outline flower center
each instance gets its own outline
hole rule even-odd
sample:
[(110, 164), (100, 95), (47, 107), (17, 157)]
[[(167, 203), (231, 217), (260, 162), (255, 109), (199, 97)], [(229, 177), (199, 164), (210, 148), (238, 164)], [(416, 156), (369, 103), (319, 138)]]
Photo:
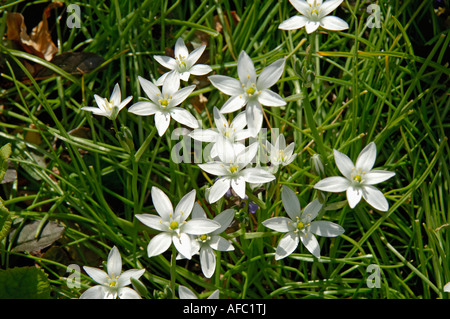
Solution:
[(179, 225), (178, 222), (174, 221), (173, 220), (170, 224), (169, 228), (173, 230), (178, 228)]
[(300, 222), (297, 222), (297, 228), (300, 230), (304, 228), (304, 223), (302, 221), (298, 221)]
[(232, 165), (231, 167), (230, 165), (230, 172), (233, 173), (237, 172), (238, 168), (238, 166), (236, 166)]
[(284, 161), (285, 159), (285, 154), (283, 150), (278, 150), (277, 153), (277, 157), (278, 161)]
[(119, 276), (114, 276), (114, 274), (110, 277), (112, 278), (108, 278), (109, 280), (109, 287), (112, 288), (116, 287), (117, 283), (117, 281), (119, 278)]
[(249, 96), (253, 95), (254, 94), (256, 90), (252, 87), (251, 87), (246, 90), (246, 91)]
[(364, 178), (365, 172), (362, 172), (361, 169), (353, 169), (351, 175), (351, 179), (355, 182), (359, 183), (363, 183), (364, 182)]
[(309, 3), (309, 5), (311, 8), (311, 17), (313, 18), (317, 18), (319, 17), (319, 13), (321, 4), (321, 1), (314, 0), (314, 2), (313, 3)]
[(166, 106), (170, 103), (165, 99), (164, 100), (160, 100), (160, 102), (161, 106), (166, 107), (168, 107)]
[(184, 60), (185, 60), (186, 57), (181, 55), (179, 55), (176, 59), (178, 66), (180, 72), (182, 72), (186, 71), (187, 66)]

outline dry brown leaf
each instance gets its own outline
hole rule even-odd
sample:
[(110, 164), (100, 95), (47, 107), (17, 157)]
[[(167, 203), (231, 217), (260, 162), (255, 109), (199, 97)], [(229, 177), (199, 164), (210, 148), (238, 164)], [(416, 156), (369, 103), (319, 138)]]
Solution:
[(64, 4), (61, 2), (53, 2), (43, 11), (42, 20), (35, 28), (33, 28), (30, 35), (28, 35), (23, 15), (19, 13), (8, 13), (7, 18), (7, 37), (8, 39), (17, 43), (27, 52), (42, 58), (48, 61), (52, 60), (53, 56), (59, 51), (52, 40), (51, 35), (48, 29), (48, 24), (47, 20), (50, 15), (53, 8), (60, 7)]

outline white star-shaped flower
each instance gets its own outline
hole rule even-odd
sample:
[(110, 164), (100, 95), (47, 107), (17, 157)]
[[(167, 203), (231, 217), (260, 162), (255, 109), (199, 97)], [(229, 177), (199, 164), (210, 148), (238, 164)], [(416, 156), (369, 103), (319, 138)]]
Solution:
[(226, 119), (223, 114), (220, 113), (217, 107), (214, 107), (213, 112), (216, 129), (197, 129), (188, 134), (191, 137), (196, 140), (204, 142), (208, 142), (212, 144), (210, 151), (210, 156), (214, 158), (218, 156), (217, 145), (219, 139), (228, 139), (235, 147), (243, 149), (245, 147), (242, 141), (250, 137), (250, 133), (248, 129), (244, 129), (247, 125), (245, 112), (240, 113), (229, 123)]
[(241, 199), (245, 199), (246, 183), (266, 183), (275, 179), (274, 175), (261, 168), (255, 167), (249, 167), (250, 162), (255, 158), (258, 148), (258, 142), (255, 142), (238, 153), (231, 143), (227, 140), (218, 142), (222, 145), (218, 145), (218, 155), (220, 160), (203, 164), (199, 164), (199, 167), (208, 173), (219, 177), (210, 189), (208, 199), (210, 203), (214, 203), (224, 196), (231, 187)]
[[(191, 245), (192, 243), (191, 251), (192, 255), (199, 254), (201, 268), (203, 273), (206, 278), (211, 278), (216, 269), (216, 258), (214, 250), (221, 251), (233, 251), (234, 249), (231, 242), (220, 236), (229, 226), (233, 220), (235, 213), (233, 209), (227, 209), (215, 216), (213, 220), (219, 223), (222, 227), (208, 234), (204, 234), (192, 236)], [(206, 219), (207, 215), (201, 206), (197, 203), (195, 203), (192, 215), (192, 220), (199, 219)]]
[(122, 261), (120, 253), (115, 245), (109, 253), (107, 261), (107, 272), (97, 268), (85, 266), (83, 268), (89, 276), (99, 284), (86, 290), (80, 297), (80, 299), (115, 299), (118, 297), (121, 299), (141, 299), (140, 295), (134, 290), (131, 288), (125, 286), (131, 285), (131, 278), (138, 280), (144, 273), (146, 269), (134, 269), (128, 270), (122, 273)]
[(196, 191), (192, 190), (182, 198), (174, 210), (171, 202), (167, 195), (157, 187), (152, 187), (151, 194), (153, 204), (159, 216), (148, 214), (137, 214), (135, 217), (145, 225), (161, 232), (150, 240), (147, 248), (148, 256), (150, 257), (158, 255), (166, 251), (173, 243), (178, 252), (186, 258), (191, 259), (191, 237), (188, 235), (196, 235), (209, 234), (222, 226), (218, 222), (204, 218), (192, 219), (188, 221), (186, 220), (191, 214), (195, 201)]
[(350, 208), (354, 208), (359, 202), (363, 198), (374, 208), (381, 211), (387, 211), (389, 208), (389, 204), (382, 192), (372, 185), (374, 185), (387, 180), (395, 175), (395, 173), (383, 170), (373, 170), (377, 151), (375, 143), (371, 142), (359, 154), (355, 164), (352, 161), (348, 156), (334, 149), (334, 156), (337, 167), (344, 177), (336, 176), (326, 178), (315, 184), (314, 188), (323, 191), (336, 193), (345, 191)]
[(141, 101), (132, 105), (128, 110), (131, 113), (142, 116), (155, 115), (155, 123), (159, 135), (162, 136), (166, 131), (170, 123), (171, 118), (178, 122), (191, 128), (198, 128), (198, 123), (196, 118), (188, 111), (178, 106), (190, 95), (195, 88), (195, 85), (188, 86), (180, 89), (180, 79), (178, 73), (172, 70), (167, 76), (162, 87), (162, 91), (155, 85), (151, 82), (139, 76), (138, 79), (142, 88), (150, 100), (151, 101)]
[[(165, 67), (171, 70), (175, 70), (179, 75), (181, 80), (188, 81), (191, 74), (196, 75), (204, 75), (212, 71), (212, 69), (209, 65), (201, 64), (195, 64), (203, 53), (207, 45), (202, 45), (194, 50), (190, 54), (182, 38), (178, 38), (175, 44), (174, 52), (175, 58), (170, 57), (166, 56), (156, 55), (154, 57), (156, 61)], [(163, 85), (164, 81), (167, 76), (169, 72), (165, 73), (157, 80), (156, 85), (160, 86)]]
[(98, 107), (85, 106), (80, 109), (91, 112), (96, 115), (105, 116), (111, 120), (115, 120), (117, 116), (120, 111), (124, 107), (131, 101), (133, 97), (129, 96), (122, 101), (121, 98), (121, 94), (120, 85), (116, 84), (111, 95), (110, 99), (103, 98), (95, 94), (94, 98)]
[(213, 85), (223, 93), (231, 96), (221, 108), (221, 113), (230, 113), (239, 110), (246, 105), (246, 116), (248, 124), (248, 128), (252, 136), (256, 137), (262, 126), (263, 120), (263, 116), (262, 105), (267, 106), (278, 107), (286, 104), (283, 98), (278, 94), (269, 89), (279, 80), (283, 72), (285, 63), (285, 59), (279, 59), (268, 66), (257, 76), (253, 62), (246, 52), (242, 51), (239, 56), (237, 69), (239, 80), (228, 76), (218, 75), (212, 75), (208, 77)]
[(284, 21), (279, 25), (279, 29), (286, 30), (293, 30), (305, 27), (307, 33), (309, 34), (315, 31), (320, 27), (327, 30), (338, 31), (344, 30), (349, 28), (349, 25), (343, 20), (335, 16), (327, 16), (332, 12), (344, 1), (342, 0), (329, 0), (325, 1), (319, 0), (288, 0), (301, 15), (294, 16)]
[(280, 165), (285, 166), (289, 165), (295, 159), (297, 154), (294, 153), (295, 143), (293, 142), (287, 146), (284, 135), (280, 134), (277, 138), (274, 145), (267, 141), (266, 145), (270, 160), (271, 164), (277, 167)]
[(314, 235), (329, 237), (335, 237), (344, 233), (344, 229), (340, 225), (327, 221), (312, 221), (316, 218), (323, 205), (316, 199), (305, 207), (302, 214), (299, 201), (294, 191), (285, 186), (282, 190), (282, 203), (289, 217), (276, 217), (270, 218), (262, 222), (263, 225), (273, 230), (286, 233), (280, 240), (275, 253), (275, 259), (278, 260), (287, 257), (297, 248), (300, 241), (315, 257), (320, 258), (320, 247), (317, 239)]

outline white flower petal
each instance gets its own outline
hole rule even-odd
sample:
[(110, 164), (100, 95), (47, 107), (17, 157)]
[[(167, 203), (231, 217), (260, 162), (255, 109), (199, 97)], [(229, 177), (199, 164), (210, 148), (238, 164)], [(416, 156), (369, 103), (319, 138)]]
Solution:
[(154, 236), (150, 241), (147, 247), (148, 258), (149, 257), (151, 257), (156, 256), (165, 252), (171, 246), (172, 242), (172, 236), (170, 233), (166, 232), (162, 232)]
[(311, 223), (309, 230), (313, 233), (320, 236), (327, 237), (335, 237), (340, 235), (344, 233), (345, 232), (344, 228), (339, 225), (338, 224), (327, 221), (315, 221)]
[(298, 246), (299, 242), (299, 237), (297, 233), (291, 232), (289, 232), (282, 237), (277, 246), (275, 254), (275, 260), (279, 260), (284, 258), (291, 254)]
[(359, 187), (354, 187), (353, 185), (349, 187), (346, 192), (347, 200), (349, 204), (350, 208), (352, 208), (352, 209), (360, 202), (362, 195), (362, 189)]
[(212, 236), (212, 237), (209, 242), (210, 247), (215, 250), (222, 251), (232, 251), (235, 249), (234, 248), (231, 242), (220, 236)]
[(162, 220), (161, 217), (155, 215), (145, 214), (136, 214), (135, 217), (141, 222), (145, 225), (156, 230), (162, 231), (166, 231), (168, 230), (166, 225), (162, 224)]
[(276, 107), (285, 105), (287, 104), (283, 98), (278, 94), (272, 91), (267, 89), (263, 89), (257, 96), (258, 101), (263, 105), (268, 106)]
[(248, 101), (247, 95), (239, 94), (231, 97), (225, 102), (220, 111), (220, 112), (224, 114), (227, 113), (231, 113), (236, 111), (242, 108)]
[(199, 76), (207, 74), (211, 72), (212, 72), (212, 68), (208, 65), (202, 64), (196, 64), (198, 65), (193, 65), (190, 69), (190, 73), (194, 75)]
[(161, 93), (160, 89), (158, 87), (148, 80), (147, 80), (140, 76), (138, 76), (138, 79), (142, 88), (150, 100), (151, 100), (156, 103), (158, 102), (158, 97)]
[(388, 211), (389, 207), (389, 204), (383, 193), (379, 190), (373, 186), (366, 185), (368, 186), (362, 186), (362, 195), (366, 202), (374, 208), (381, 211)]
[(260, 183), (267, 183), (273, 181), (275, 178), (275, 176), (269, 172), (261, 168), (251, 167), (247, 168), (242, 171), (242, 175), (244, 176), (246, 182), (259, 184)]
[(320, 24), (320, 22), (316, 21), (312, 21), (308, 20), (305, 26), (305, 28), (307, 33), (309, 34), (315, 31), (319, 28)]
[(291, 219), (284, 217), (272, 217), (262, 222), (262, 224), (266, 227), (279, 232), (288, 232), (293, 230), (292, 221)]
[(323, 28), (327, 30), (336, 31), (340, 31), (345, 30), (349, 28), (349, 25), (343, 20), (337, 17), (333, 16), (325, 16), (327, 17), (323, 17), (320, 21), (320, 26)]
[(316, 237), (311, 233), (308, 233), (304, 235), (302, 234), (300, 234), (300, 238), (303, 244), (308, 250), (311, 254), (313, 254), (316, 258), (320, 258), (320, 246), (318, 242)]
[(176, 121), (191, 128), (198, 128), (199, 126), (197, 119), (188, 111), (185, 109), (177, 107), (170, 109), (170, 117), (174, 119)]
[(198, 166), (203, 170), (209, 174), (220, 176), (227, 175), (228, 171), (227, 170), (223, 164), (219, 162), (215, 163), (211, 163), (199, 164)]
[(280, 78), (281, 77), (284, 70), (285, 63), (285, 59), (283, 58), (275, 61), (265, 68), (261, 72), (258, 76), (258, 78), (256, 84), (258, 90), (261, 90), (268, 89), (274, 85)]
[(88, 106), (80, 108), (85, 111), (91, 112), (96, 115), (104, 116), (109, 118), (110, 114), (102, 109), (97, 107), (91, 107)]
[(351, 174), (355, 167), (355, 166), (351, 160), (348, 156), (336, 150), (333, 150), (335, 162), (339, 170), (342, 174), (342, 175), (348, 179), (351, 179)]
[(142, 299), (140, 295), (134, 290), (128, 287), (123, 287), (118, 290), (118, 295), (119, 299)]
[(166, 78), (162, 87), (162, 95), (164, 96), (168, 96), (168, 97), (172, 96), (179, 90), (180, 86), (180, 75), (178, 71), (174, 70), (169, 72)]
[(105, 297), (106, 287), (100, 285), (96, 285), (96, 286), (90, 288), (85, 291), (80, 297), (80, 299), (105, 299)]
[(113, 91), (110, 97), (110, 102), (114, 105), (119, 105), (121, 101), (121, 92), (119, 84), (116, 83), (114, 87)]
[(196, 196), (196, 190), (194, 189), (182, 197), (182, 198), (177, 205), (175, 209), (175, 212), (173, 218), (181, 217), (179, 222), (184, 222), (191, 213), (195, 202)]
[(142, 101), (134, 104), (128, 109), (128, 112), (141, 116), (146, 116), (153, 115), (157, 112), (160, 111), (160, 107), (157, 105), (151, 102)]
[(195, 218), (197, 219), (192, 219), (188, 221), (184, 224), (182, 226), (182, 231), (188, 234), (193, 235), (200, 235), (207, 234), (211, 233), (220, 228), (220, 224), (214, 220), (210, 220), (206, 218)]
[(306, 1), (302, 0), (289, 0), (289, 1), (295, 9), (303, 15), (308, 15), (311, 9), (309, 5)]
[(261, 104), (257, 101), (250, 101), (247, 103), (246, 110), (246, 115), (248, 126), (249, 131), (252, 137), (256, 137), (260, 130), (261, 130), (263, 121), (263, 115), (262, 108)]
[(178, 289), (179, 297), (181, 299), (198, 299), (198, 298), (191, 290), (184, 286), (182, 286), (180, 285)]
[(229, 226), (233, 220), (235, 215), (235, 213), (233, 209), (226, 209), (214, 218), (213, 220), (217, 222), (222, 226), (211, 234), (219, 234), (225, 231)]
[(238, 58), (238, 64), (237, 68), (238, 74), (239, 79), (242, 84), (247, 84), (248, 82), (253, 83), (255, 83), (257, 79), (256, 72), (253, 61), (251, 59), (245, 51), (241, 51), (241, 52)]
[(211, 81), (212, 85), (222, 92), (226, 94), (231, 96), (238, 95), (243, 93), (243, 90), (240, 82), (236, 79), (228, 76), (218, 75), (212, 75), (207, 78)]
[(181, 233), (178, 235), (174, 234), (173, 236), (172, 234), (172, 241), (174, 245), (178, 252), (188, 259), (191, 259), (191, 239), (189, 235), (185, 233)]
[(213, 203), (217, 201), (224, 196), (225, 193), (230, 189), (231, 183), (230, 179), (228, 178), (220, 178), (220, 179), (216, 181), (212, 187), (211, 187), (208, 199), (210, 203)]
[(123, 287), (127, 286), (131, 284), (131, 278), (133, 278), (137, 280), (145, 273), (145, 269), (131, 269), (122, 273), (119, 278), (117, 282), (117, 284), (119, 287)]
[(232, 188), (241, 199), (244, 199), (245, 197), (246, 184), (245, 179), (243, 176), (239, 176), (234, 178), (231, 180), (231, 186)]
[(199, 59), (203, 53), (206, 48), (206, 45), (202, 45), (192, 51), (188, 56), (187, 59), (187, 64), (188, 68), (191, 68)]
[(373, 167), (375, 163), (377, 152), (376, 146), (374, 142), (371, 142), (361, 151), (355, 163), (355, 167), (358, 169), (361, 169), (361, 171), (369, 172)]
[(450, 282), (446, 284), (443, 288), (444, 292), (450, 292)]
[(298, 15), (291, 17), (281, 22), (278, 28), (282, 30), (294, 30), (299, 29), (305, 26), (308, 21), (309, 21), (307, 17), (301, 15)]
[(173, 70), (177, 67), (177, 64), (175, 59), (171, 57), (158, 55), (154, 55), (153, 57), (157, 62), (163, 66), (168, 69)]
[(203, 142), (216, 142), (217, 140), (218, 132), (212, 129), (196, 129), (192, 131), (187, 135), (189, 136), (195, 140)]
[(320, 7), (320, 16), (323, 17), (333, 12), (343, 1), (344, 0), (328, 0), (324, 2), (323, 2)]
[(88, 275), (96, 282), (101, 285), (104, 285), (108, 283), (108, 274), (104, 271), (98, 268), (86, 266), (83, 267), (83, 268)]
[(153, 204), (157, 212), (161, 217), (164, 221), (169, 221), (170, 217), (173, 213), (173, 207), (171, 202), (168, 196), (161, 190), (157, 187), (153, 186), (151, 190), (151, 195)]
[(170, 120), (171, 118), (169, 113), (165, 112), (156, 112), (155, 114), (155, 118), (154, 118), (157, 129), (159, 136), (163, 136), (170, 124)]
[(332, 177), (328, 177), (321, 180), (317, 183), (314, 186), (314, 188), (322, 191), (331, 192), (341, 192), (347, 190), (347, 189), (351, 184), (351, 182), (347, 179), (343, 177), (338, 176), (334, 176)]
[(315, 199), (306, 206), (303, 211), (302, 215), (302, 219), (306, 218), (307, 220), (311, 221), (315, 219), (320, 211), (322, 209), (323, 205), (318, 199)]
[(109, 276), (111, 277), (116, 276), (121, 274), (122, 270), (122, 259), (119, 251), (116, 246), (113, 246), (113, 247), (110, 252), (107, 259), (107, 271)]
[(206, 278), (211, 278), (215, 271), (216, 265), (216, 259), (214, 251), (208, 246), (204, 244), (200, 250), (200, 260), (201, 268), (203, 273)]
[(183, 102), (185, 101), (195, 88), (195, 85), (190, 85), (192, 86), (185, 87), (181, 89), (174, 92), (173, 93), (171, 101), (170, 99), (170, 103), (169, 107), (173, 107), (177, 106)]
[(301, 206), (299, 201), (295, 193), (292, 189), (287, 186), (283, 186), (281, 196), (284, 209), (285, 208), (286, 212), (292, 220), (296, 220), (296, 218), (301, 216)]
[(373, 185), (385, 181), (390, 178), (394, 176), (396, 174), (393, 172), (386, 171), (382, 170), (371, 170), (364, 175), (364, 185)]
[(179, 37), (176, 42), (175, 44), (174, 51), (175, 56), (178, 58), (181, 56), (186, 58), (189, 56), (189, 52), (185, 44), (184, 40), (180, 37)]

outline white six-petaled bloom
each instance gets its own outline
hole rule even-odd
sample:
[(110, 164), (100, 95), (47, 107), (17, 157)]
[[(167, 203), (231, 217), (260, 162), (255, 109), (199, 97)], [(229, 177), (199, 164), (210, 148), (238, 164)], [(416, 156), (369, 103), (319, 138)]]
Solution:
[(221, 109), (221, 113), (230, 113), (238, 110), (246, 105), (246, 116), (248, 124), (248, 128), (252, 136), (256, 137), (262, 126), (263, 120), (263, 116), (262, 105), (267, 106), (278, 107), (287, 104), (280, 95), (270, 90), (270, 89), (279, 79), (284, 71), (285, 59), (281, 59), (277, 60), (265, 68), (257, 75), (253, 62), (246, 52), (242, 51), (239, 56), (237, 69), (239, 80), (228, 76), (220, 75), (211, 75), (208, 78), (215, 87), (225, 94), (231, 96), (224, 104)]
[(129, 96), (122, 101), (121, 98), (121, 94), (120, 85), (116, 84), (111, 95), (110, 99), (103, 98), (95, 94), (94, 98), (98, 107), (85, 106), (80, 109), (91, 112), (96, 115), (105, 116), (111, 120), (115, 120), (120, 110), (124, 107), (131, 101), (133, 97)]
[(158, 255), (166, 251), (173, 243), (178, 252), (186, 258), (191, 259), (191, 237), (188, 235), (196, 235), (209, 234), (222, 226), (218, 222), (204, 218), (192, 219), (188, 221), (186, 220), (191, 214), (195, 202), (196, 192), (197, 191), (193, 190), (184, 196), (177, 205), (174, 211), (171, 201), (165, 193), (156, 187), (152, 187), (151, 194), (153, 204), (159, 216), (148, 214), (137, 214), (135, 217), (145, 225), (161, 232), (152, 238), (148, 244), (147, 251), (149, 257)]
[(118, 297), (121, 299), (141, 299), (140, 295), (130, 287), (125, 287), (131, 284), (131, 278), (138, 280), (144, 273), (146, 269), (134, 269), (128, 270), (122, 273), (122, 261), (120, 253), (115, 245), (108, 254), (106, 269), (107, 267), (107, 272), (97, 268), (85, 266), (83, 268), (89, 276), (99, 284), (86, 290), (80, 297), (80, 299), (115, 299)]
[(315, 184), (314, 188), (322, 191), (331, 192), (341, 192), (346, 191), (346, 195), (350, 208), (354, 208), (359, 202), (363, 198), (374, 208), (381, 211), (387, 211), (389, 208), (389, 204), (382, 192), (372, 185), (388, 180), (396, 173), (383, 170), (372, 170), (375, 163), (377, 152), (375, 143), (371, 142), (359, 154), (355, 164), (352, 161), (348, 156), (334, 149), (334, 156), (337, 167), (344, 177), (336, 176), (326, 178)]
[(217, 107), (213, 107), (214, 118), (216, 129), (197, 129), (192, 131), (189, 135), (191, 137), (195, 140), (211, 143), (210, 156), (214, 158), (218, 156), (217, 145), (219, 139), (227, 139), (237, 148), (241, 147), (242, 150), (245, 146), (242, 141), (250, 137), (250, 133), (248, 129), (244, 129), (247, 125), (245, 112), (239, 113), (230, 123), (225, 119), (224, 115), (220, 113)]
[(301, 15), (294, 16), (284, 21), (279, 25), (279, 29), (286, 30), (293, 30), (305, 27), (307, 33), (309, 34), (315, 31), (320, 27), (327, 30), (336, 31), (346, 30), (350, 27), (345, 21), (335, 16), (327, 16), (332, 12), (344, 1), (342, 0), (329, 0), (325, 1), (319, 0), (288, 0)]
[(286, 141), (284, 135), (280, 134), (277, 138), (274, 145), (267, 141), (266, 144), (267, 150), (269, 154), (269, 158), (272, 165), (278, 167), (279, 165), (286, 166), (293, 162), (297, 155), (298, 154), (294, 153), (295, 143), (293, 142), (286, 147)]
[[(154, 57), (156, 61), (165, 67), (171, 70), (175, 70), (180, 75), (180, 79), (187, 82), (191, 74), (196, 75), (204, 75), (212, 71), (212, 69), (209, 65), (201, 64), (195, 64), (203, 53), (207, 45), (202, 45), (194, 50), (190, 54), (182, 38), (178, 38), (175, 44), (174, 52), (175, 58), (167, 56), (155, 55)], [(163, 85), (164, 81), (167, 76), (169, 72), (165, 73), (157, 80), (156, 85), (158, 86)]]
[(261, 168), (255, 167), (249, 167), (250, 162), (254, 159), (258, 150), (258, 142), (255, 142), (238, 153), (233, 146), (228, 140), (218, 141), (218, 151), (220, 160), (198, 165), (201, 169), (208, 173), (219, 177), (210, 189), (208, 199), (210, 203), (214, 203), (224, 196), (231, 187), (241, 199), (245, 199), (246, 183), (266, 183), (275, 179), (274, 175)]
[(317, 239), (314, 235), (329, 237), (335, 237), (344, 233), (344, 229), (340, 225), (327, 221), (312, 221), (316, 218), (323, 205), (316, 199), (305, 207), (302, 214), (299, 201), (294, 191), (285, 186), (282, 190), (282, 203), (289, 217), (276, 217), (270, 218), (262, 222), (263, 225), (273, 230), (286, 233), (280, 240), (275, 253), (275, 259), (278, 260), (287, 257), (297, 248), (300, 241), (315, 257), (320, 258), (320, 247)]
[(162, 91), (155, 85), (151, 82), (139, 76), (138, 79), (142, 88), (150, 100), (151, 101), (140, 101), (132, 105), (128, 110), (131, 113), (142, 116), (155, 115), (155, 123), (159, 135), (162, 136), (166, 131), (170, 123), (171, 118), (178, 122), (191, 128), (198, 128), (198, 123), (195, 117), (188, 111), (178, 106), (190, 95), (195, 88), (195, 85), (188, 86), (180, 89), (180, 81), (179, 74), (172, 70), (167, 76), (162, 87)]
[[(191, 249), (192, 255), (199, 254), (201, 268), (203, 273), (206, 278), (211, 278), (216, 269), (216, 258), (214, 250), (221, 251), (233, 251), (234, 248), (231, 242), (220, 236), (229, 226), (233, 220), (235, 213), (233, 209), (227, 209), (215, 216), (213, 220), (219, 223), (222, 227), (208, 234), (204, 234), (192, 236), (192, 245)], [(208, 217), (202, 207), (197, 203), (195, 203), (192, 215), (192, 220), (199, 219), (204, 219)]]

